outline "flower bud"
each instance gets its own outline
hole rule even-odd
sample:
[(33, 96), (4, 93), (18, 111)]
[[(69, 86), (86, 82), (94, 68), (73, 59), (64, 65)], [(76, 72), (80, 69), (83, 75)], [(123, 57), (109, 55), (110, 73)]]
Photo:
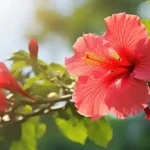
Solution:
[(36, 39), (32, 38), (31, 40), (30, 38), (29, 46), (30, 56), (32, 60), (37, 60), (38, 54), (38, 43)]
[(149, 120), (150, 118), (150, 108), (148, 106), (144, 109), (145, 115), (145, 119)]

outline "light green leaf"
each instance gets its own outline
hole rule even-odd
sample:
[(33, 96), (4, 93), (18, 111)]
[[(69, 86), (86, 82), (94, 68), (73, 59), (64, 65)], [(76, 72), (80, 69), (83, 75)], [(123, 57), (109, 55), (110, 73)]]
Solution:
[(46, 125), (42, 123), (38, 125), (37, 126), (36, 136), (39, 138), (43, 136), (46, 131)]
[(7, 60), (18, 61), (24, 61), (22, 60), (27, 61), (29, 61), (29, 54), (23, 50), (21, 50), (12, 54), (14, 55), (9, 59)]
[(32, 77), (26, 80), (26, 82), (23, 87), (24, 90), (25, 88), (25, 90), (30, 88), (35, 82), (40, 80), (42, 78), (39, 76), (35, 76), (33, 77)]
[(15, 61), (17, 62), (13, 63), (12, 67), (12, 71), (16, 71), (17, 70), (28, 66), (27, 62), (25, 61)]
[(43, 68), (44, 66), (46, 69), (47, 65), (44, 61), (40, 60), (38, 60), (38, 65)]
[(72, 113), (70, 109), (68, 109), (67, 112), (68, 115), (69, 113), (69, 119), (67, 119), (59, 118), (59, 117), (55, 119), (55, 121), (57, 125), (61, 131), (64, 135), (66, 137), (72, 141), (77, 143), (84, 144), (87, 138), (87, 129), (84, 124), (84, 120), (82, 120), (77, 117), (72, 115)]
[(146, 28), (148, 31), (149, 37), (150, 35), (150, 20), (142, 20), (142, 22), (146, 27)]
[(89, 120), (91, 119), (87, 119), (86, 118), (85, 123), (87, 127), (88, 133), (88, 138), (96, 144), (101, 146), (103, 147), (107, 147), (108, 142), (112, 139), (112, 129), (110, 125), (103, 119), (98, 120), (94, 121)]
[(82, 117), (82, 116), (77, 113), (75, 108), (70, 106), (70, 108), (67, 108), (65, 112), (63, 111), (58, 112), (55, 117), (55, 121), (60, 130), (64, 135), (66, 137), (72, 141), (75, 142), (82, 144), (84, 144), (87, 138), (88, 138), (92, 141), (97, 145), (104, 147), (107, 147), (107, 145), (112, 138), (112, 129), (108, 122), (107, 122), (103, 119), (101, 119), (93, 121), (91, 119)]
[(9, 150), (27, 150), (24, 146), (23, 142), (21, 141), (16, 141), (14, 142), (13, 142)]
[(42, 136), (43, 136), (44, 132), (45, 134), (46, 128), (45, 124), (39, 123), (40, 117), (38, 116), (34, 117), (33, 117), (29, 119), (21, 125), (22, 128), (21, 133), (21, 137), (20, 141), (14, 141), (11, 146), (9, 150), (37, 150), (37, 136), (38, 138)]
[(64, 66), (61, 65), (53, 62), (54, 63), (52, 63), (48, 66), (54, 69), (54, 70), (58, 70), (59, 71), (64, 72), (65, 70)]
[(48, 97), (47, 96), (50, 92), (54, 92), (58, 93), (58, 92), (60, 88), (57, 84), (53, 83), (52, 82), (48, 80), (44, 80), (43, 82), (37, 84), (33, 84), (31, 88), (31, 90), (33, 94), (34, 95), (38, 95), (42, 97), (46, 97), (44, 96)]
[(39, 116), (35, 116), (35, 117), (30, 118), (29, 117), (28, 122), (38, 125), (40, 118)]
[(26, 123), (22, 124), (22, 135), (21, 140), (24, 144), (26, 148), (26, 150), (36, 150), (37, 143), (36, 138), (36, 124), (34, 124), (30, 122), (24, 122)]
[(35, 124), (31, 122), (26, 121), (26, 122), (22, 124), (22, 130), (21, 139), (22, 140), (13, 142), (10, 148), (10, 150), (37, 150), (37, 146), (36, 133), (36, 124)]
[(59, 76), (60, 76), (65, 73), (65, 69), (62, 65), (55, 63), (50, 63), (52, 64), (48, 65), (48, 68), (47, 73), (50, 77)]

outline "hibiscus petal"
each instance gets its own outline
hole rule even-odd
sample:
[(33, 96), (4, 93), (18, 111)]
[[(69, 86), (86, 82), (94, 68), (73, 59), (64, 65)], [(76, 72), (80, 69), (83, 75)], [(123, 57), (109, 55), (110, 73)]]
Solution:
[(76, 42), (73, 46), (74, 50), (75, 50), (75, 54), (71, 57), (65, 59), (65, 64), (67, 68), (68, 71), (73, 74), (78, 76), (83, 75), (89, 75), (89, 74), (92, 70), (96, 68), (96, 66), (94, 66), (86, 64), (84, 60), (83, 59), (86, 55), (85, 56), (85, 52), (90, 52), (98, 56), (99, 57), (106, 58), (111, 57), (111, 53), (109, 53), (109, 46), (107, 42), (100, 37), (93, 34), (84, 34), (82, 37), (78, 38)]
[(104, 36), (104, 38), (110, 42), (110, 44), (119, 55), (123, 50), (125, 50), (133, 54), (137, 54), (138, 51), (142, 52), (147, 46), (148, 38), (148, 34), (146, 29), (142, 23), (141, 22), (139, 17), (135, 15), (131, 15), (123, 13), (119, 13), (121, 14), (115, 14), (110, 17), (107, 17), (105, 20), (107, 30)]
[(83, 60), (82, 57), (83, 59), (84, 54), (80, 53), (82, 54), (76, 54), (71, 57), (67, 58), (65, 58), (65, 64), (68, 71), (69, 72), (72, 74), (79, 76), (82, 75), (88, 75), (93, 68), (94, 70), (94, 67), (86, 64)]
[(15, 92), (17, 92), (31, 99), (34, 99), (32, 96), (22, 89), (18, 83), (15, 79), (12, 74), (5, 65), (4, 63), (0, 62), (0, 88), (8, 90)]
[(1, 90), (0, 93), (0, 112), (2, 112), (6, 110), (8, 106), (7, 105), (5, 97), (5, 95)]
[(149, 45), (147, 49), (142, 53), (142, 56), (140, 60), (139, 61), (139, 62), (135, 67), (133, 72), (135, 77), (142, 80), (146, 81), (150, 81), (150, 42), (149, 40)]
[(143, 81), (136, 79), (131, 76), (129, 78), (125, 79), (126, 78), (120, 79), (109, 86), (109, 87), (107, 90), (107, 94), (106, 101), (105, 101), (111, 112), (115, 115), (120, 118), (124, 118), (129, 115), (134, 115), (139, 113), (148, 103), (149, 99), (148, 90), (149, 90), (147, 84)]
[(107, 86), (104, 83), (103, 77), (99, 79), (94, 79), (91, 77), (79, 77), (77, 82), (76, 84), (75, 91), (73, 97), (74, 102), (77, 109), (78, 113), (87, 117), (91, 117), (92, 119), (96, 119), (100, 118), (100, 117), (108, 114), (108, 109), (106, 105), (105, 104), (104, 99), (106, 94), (106, 90)]

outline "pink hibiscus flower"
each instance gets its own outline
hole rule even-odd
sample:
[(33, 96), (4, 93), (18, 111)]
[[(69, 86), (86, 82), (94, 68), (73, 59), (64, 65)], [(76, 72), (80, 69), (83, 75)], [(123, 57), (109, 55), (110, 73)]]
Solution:
[(123, 13), (115, 14), (105, 19), (106, 27), (106, 32), (102, 37), (92, 34), (85, 34), (77, 40), (73, 46), (75, 53), (72, 57), (66, 58), (65, 63), (68, 71), (73, 74), (78, 76), (78, 81), (77, 81), (73, 97), (74, 102), (78, 112), (83, 115), (89, 117), (93, 119), (97, 119), (103, 116), (108, 114), (109, 110), (113, 114), (122, 119), (129, 115), (133, 115), (137, 114), (142, 110), (147, 107), (149, 100), (149, 88), (146, 83), (146, 81), (150, 81), (150, 42), (147, 31), (143, 24), (141, 22), (139, 17), (135, 15), (131, 15)]

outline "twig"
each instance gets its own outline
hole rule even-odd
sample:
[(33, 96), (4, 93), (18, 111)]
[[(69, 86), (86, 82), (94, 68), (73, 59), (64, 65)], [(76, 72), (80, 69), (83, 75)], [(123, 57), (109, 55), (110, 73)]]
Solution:
[[(7, 112), (0, 115), (1, 117), (0, 123), (0, 127), (4, 127), (8, 126), (12, 124), (21, 123), (32, 117), (39, 115), (47, 114), (49, 112), (54, 111), (60, 109), (62, 109), (62, 107), (60, 107), (56, 109), (52, 109), (52, 105), (53, 107), (55, 103), (66, 101), (68, 103), (72, 97), (72, 94), (68, 94), (56, 99), (46, 99), (38, 100), (35, 102), (27, 100), (23, 100), (18, 103), (14, 104), (12, 108)], [(24, 114), (18, 111), (19, 108), (27, 105), (29, 105), (32, 107), (33, 111), (27, 114)], [(8, 119), (3, 119), (6, 117)]]

